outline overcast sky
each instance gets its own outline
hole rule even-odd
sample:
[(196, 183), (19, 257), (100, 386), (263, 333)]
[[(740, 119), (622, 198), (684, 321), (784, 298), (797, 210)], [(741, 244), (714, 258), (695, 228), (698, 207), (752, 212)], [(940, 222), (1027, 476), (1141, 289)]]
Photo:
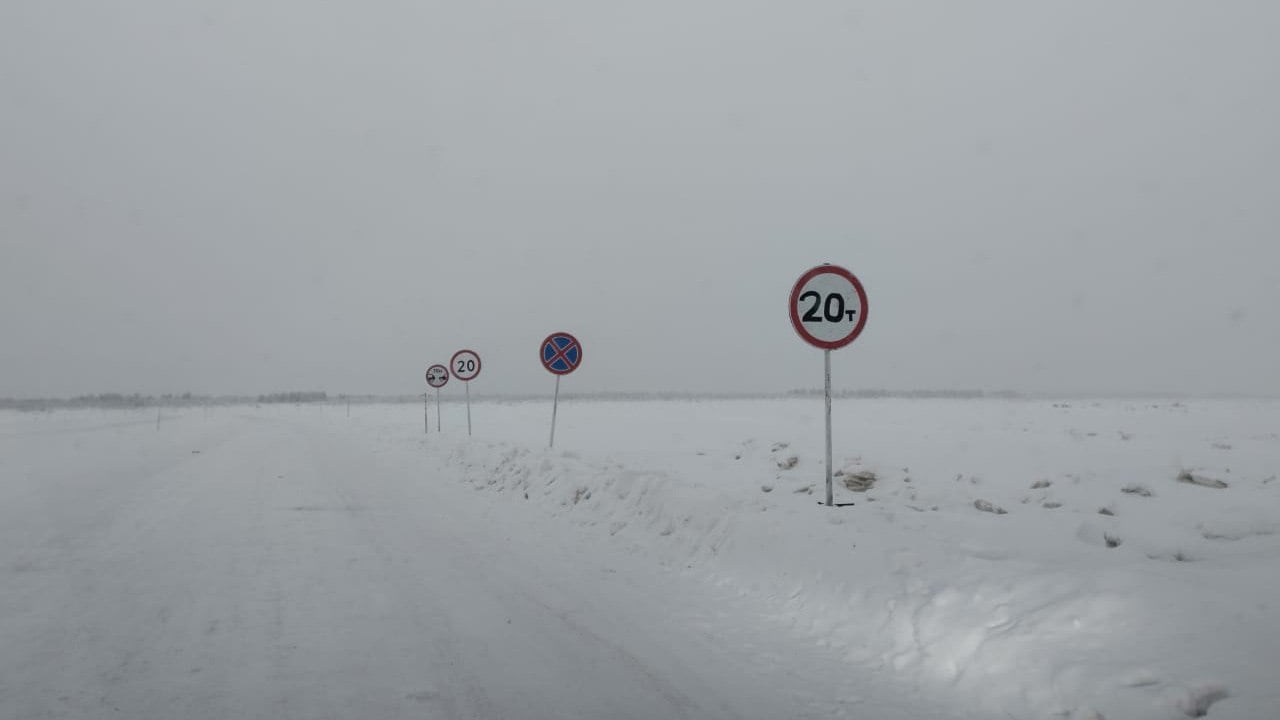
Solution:
[(253, 393), (292, 389), (384, 393), (420, 392), (424, 366), (470, 346), (485, 359), (476, 392), (550, 392), (553, 378), (537, 363), (538, 342), (553, 329), (577, 333), (586, 359), (565, 390), (774, 391), (821, 385), (822, 352), (800, 342), (787, 319), (787, 296), (798, 275), (822, 261), (844, 265), (862, 278), (871, 302), (863, 337), (833, 355), (836, 388), (977, 388), (1056, 392), (1280, 392), (1280, 4), (1270, 0), (917, 1), (581, 0), (427, 2), (423, 0), (0, 0), (0, 396), (41, 396), (104, 392)]

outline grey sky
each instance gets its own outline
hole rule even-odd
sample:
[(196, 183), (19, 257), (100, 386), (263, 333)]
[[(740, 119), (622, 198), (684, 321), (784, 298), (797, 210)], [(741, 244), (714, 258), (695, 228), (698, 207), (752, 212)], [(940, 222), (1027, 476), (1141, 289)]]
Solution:
[(871, 297), (870, 323), (860, 341), (834, 355), (837, 387), (970, 387), (1052, 391), (1280, 392), (1280, 43), (1280, 5), (1266, 1), (840, 2), (705, 0), (490, 2), (239, 0), (3, 0), (0, 20), (0, 396), (64, 395), (91, 392), (419, 392), (423, 367), (469, 345), (486, 360), (476, 391), (543, 392), (553, 380), (536, 362), (537, 342), (552, 329), (575, 331), (587, 348), (584, 368), (565, 382), (570, 390), (779, 390), (820, 384), (821, 354), (797, 340), (785, 316), (789, 286), (807, 267), (830, 260), (858, 273)]

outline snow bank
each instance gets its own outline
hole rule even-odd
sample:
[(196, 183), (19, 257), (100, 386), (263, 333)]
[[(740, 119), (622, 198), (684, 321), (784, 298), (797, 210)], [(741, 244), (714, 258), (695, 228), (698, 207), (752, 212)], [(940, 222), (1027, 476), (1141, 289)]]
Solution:
[[(540, 448), (546, 409), (540, 405), (487, 405), (477, 411), (477, 438), (436, 443), (437, 459), (477, 489), (536, 508), (553, 522), (580, 527), (583, 542), (605, 542), (758, 600), (775, 622), (844, 652), (851, 663), (888, 670), (977, 710), (1016, 717), (1115, 718), (1280, 717), (1275, 666), (1280, 659), (1280, 582), (1274, 574), (1280, 543), (1280, 435), (1280, 407), (1273, 403), (1080, 403), (957, 401), (858, 401), (838, 404), (836, 422), (837, 502), (853, 506), (822, 508), (821, 405), (812, 401), (735, 401), (710, 403), (580, 403), (562, 409), (559, 440), (572, 450)], [(1177, 481), (1183, 472), (1224, 480), (1225, 488)]]

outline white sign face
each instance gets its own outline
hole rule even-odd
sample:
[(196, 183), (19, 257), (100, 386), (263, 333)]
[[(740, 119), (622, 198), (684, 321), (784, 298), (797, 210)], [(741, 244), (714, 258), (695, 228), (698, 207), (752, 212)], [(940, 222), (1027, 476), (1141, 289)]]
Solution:
[(479, 375), (481, 368), (481, 362), (478, 354), (470, 350), (461, 350), (454, 354), (451, 360), (449, 369), (453, 376), (461, 381), (468, 382)]
[(793, 288), (790, 300), (790, 315), (795, 330), (809, 344), (828, 350), (841, 348), (850, 343), (862, 332), (867, 318), (867, 301), (866, 294), (859, 281), (852, 273), (838, 266), (824, 265), (811, 269), (799, 279)]
[(448, 383), (449, 375), (449, 371), (442, 365), (431, 365), (426, 372), (426, 381), (430, 387), (439, 389)]

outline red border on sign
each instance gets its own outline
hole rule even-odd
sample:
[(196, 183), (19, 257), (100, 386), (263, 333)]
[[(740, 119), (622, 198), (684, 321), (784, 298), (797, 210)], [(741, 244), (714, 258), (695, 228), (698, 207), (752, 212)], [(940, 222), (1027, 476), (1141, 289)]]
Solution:
[[(428, 385), (433, 388), (438, 389), (444, 387), (447, 383), (450, 376), (450, 373), (447, 367), (439, 364), (435, 364), (428, 367), (426, 371), (426, 380)], [(444, 381), (438, 385), (433, 384), (431, 381), (430, 376), (431, 371), (438, 368), (444, 373)]]
[[(805, 342), (825, 350), (839, 349), (853, 342), (862, 332), (867, 321), (868, 303), (866, 292), (857, 277), (845, 268), (829, 264), (815, 267), (803, 274), (793, 287), (790, 297), (789, 313), (794, 329)], [(813, 336), (806, 331), (800, 319), (798, 306), (799, 296), (803, 287), (815, 276), (828, 273), (842, 276), (852, 284), (859, 297), (860, 307), (860, 318), (849, 335), (834, 341), (823, 341)]]
[[(482, 366), (480, 356), (474, 351), (467, 349), (463, 349), (454, 353), (450, 360), (449, 367), (450, 374), (462, 382), (469, 382), (477, 377), (480, 373)], [(476, 373), (469, 378), (462, 378), (453, 371), (455, 361), (460, 354), (469, 353), (476, 357)]]
[[(578, 368), (582, 362), (584, 355), (582, 345), (574, 335), (566, 332), (556, 332), (547, 336), (539, 346), (539, 360), (548, 371), (557, 375), (568, 375)], [(542, 351), (555, 337), (566, 337), (572, 341), (571, 347), (576, 346), (578, 350), (578, 363), (571, 363), (566, 354), (569, 348), (561, 352), (557, 346), (558, 354), (552, 357), (551, 361), (544, 360)], [(561, 355), (570, 369), (563, 371), (558, 371), (552, 368), (551, 364)]]

